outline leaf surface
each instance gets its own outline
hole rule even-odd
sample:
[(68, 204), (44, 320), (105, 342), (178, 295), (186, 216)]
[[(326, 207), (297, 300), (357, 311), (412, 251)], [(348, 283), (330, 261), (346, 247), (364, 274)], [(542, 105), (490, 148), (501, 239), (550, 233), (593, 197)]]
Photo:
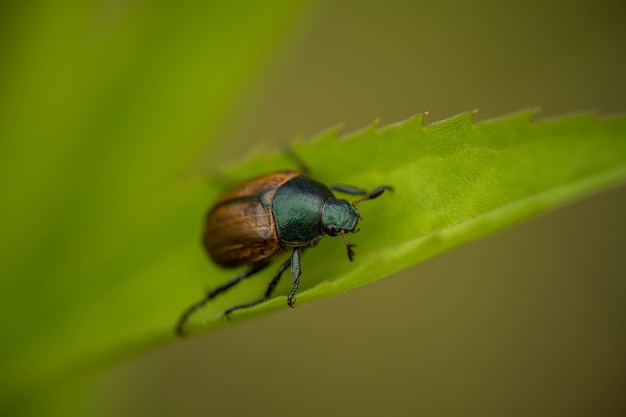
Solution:
[[(534, 112), (528, 111), (500, 119), (473, 125), (471, 112), (425, 127), (422, 116), (382, 129), (375, 125), (339, 140), (337, 130), (330, 130), (311, 142), (294, 145), (294, 151), (309, 164), (316, 178), (325, 183), (350, 184), (369, 189), (382, 184), (392, 184), (395, 190), (358, 206), (363, 216), (358, 234), (349, 236), (350, 242), (358, 245), (355, 263), (348, 262), (342, 239), (324, 238), (318, 247), (308, 250), (303, 257), (301, 283), (296, 300), (301, 303), (345, 291), (381, 278), (463, 243), (491, 234), (528, 218), (623, 181), (626, 177), (626, 120), (622, 118), (598, 120), (589, 114), (533, 123)], [(241, 288), (210, 302), (193, 320), (197, 329), (225, 325), (221, 312), (226, 308), (259, 297), (274, 273), (265, 270), (259, 277), (241, 284)], [(294, 168), (283, 155), (268, 156), (264, 154), (229, 170), (234, 183), (267, 171)], [(286, 274), (274, 298), (264, 304), (233, 314), (236, 318), (253, 316), (285, 306), (290, 284), (290, 274)], [(234, 274), (214, 271), (211, 280), (214, 287)]]

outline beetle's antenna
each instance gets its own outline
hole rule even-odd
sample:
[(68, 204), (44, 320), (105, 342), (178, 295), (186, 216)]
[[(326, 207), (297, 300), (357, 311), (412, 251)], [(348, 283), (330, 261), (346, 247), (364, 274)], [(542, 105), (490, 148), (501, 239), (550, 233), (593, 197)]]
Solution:
[(382, 185), (373, 190), (368, 193), (362, 198), (358, 200), (353, 201), (351, 204), (353, 207), (362, 202), (365, 201), (379, 197), (385, 190), (388, 190), (393, 191), (393, 187), (392, 187), (388, 185)]
[(354, 252), (351, 248), (357, 246), (349, 243), (347, 239), (345, 231), (341, 230), (340, 233), (343, 239), (347, 249), (348, 255), (349, 260), (352, 262), (354, 258), (355, 253)]

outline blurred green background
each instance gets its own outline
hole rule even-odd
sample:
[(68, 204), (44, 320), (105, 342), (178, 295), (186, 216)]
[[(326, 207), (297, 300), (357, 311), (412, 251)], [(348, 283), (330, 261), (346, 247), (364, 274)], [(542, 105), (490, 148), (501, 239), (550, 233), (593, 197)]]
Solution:
[[(626, 411), (626, 336), (625, 187), (610, 190), (483, 240), (462, 247), (367, 287), (166, 346), (101, 370), (79, 388), (71, 386), (48, 402), (58, 408), (93, 416), (244, 415), (512, 415), (623, 415)], [(94, 33), (93, 49), (109, 48), (105, 60), (76, 61), (73, 89), (48, 83), (42, 72), (54, 79), (55, 62), (72, 56), (71, 42), (45, 45), (46, 67), (33, 66), (30, 73), (12, 74), (10, 64), (0, 82), (4, 93), (18, 97), (20, 92), (10, 90), (16, 78), (40, 80), (29, 87), (47, 97), (71, 97), (58, 105), (84, 123), (75, 132), (95, 131), (99, 137), (114, 137), (120, 127), (106, 123), (110, 119), (145, 137), (165, 125), (172, 130), (158, 133), (194, 144), (198, 150), (193, 156), (177, 154), (176, 142), (160, 144), (179, 164), (164, 173), (154, 168), (164, 156), (142, 159), (152, 172), (168, 177), (186, 171), (213, 172), (212, 163), (243, 156), (252, 144), (285, 144), (297, 137), (307, 137), (340, 122), (351, 132), (379, 118), (385, 125), (428, 110), (430, 122), (478, 108), (477, 121), (499, 116), (527, 107), (542, 106), (541, 118), (588, 110), (605, 116), (626, 111), (626, 29), (621, 1), (431, 2), (390, 1), (329, 1), (290, 5), (276, 21), (274, 32), (246, 57), (229, 54), (228, 44), (247, 34), (218, 27), (221, 38), (176, 45), (176, 36), (203, 25), (225, 24), (210, 18), (221, 3), (191, 2), (168, 13), (168, 2), (59, 2), (46, 8), (6, 7), (1, 30), (4, 56), (29, 55), (19, 50), (46, 25), (70, 38), (77, 35), (58, 18), (87, 7), (93, 20), (84, 21), (79, 33)], [(202, 80), (213, 49), (220, 59), (238, 62), (244, 84), (229, 84), (214, 64), (214, 86)], [(60, 169), (46, 164), (49, 152), (76, 152), (61, 140), (35, 142), (32, 165), (21, 168), (22, 175), (33, 175), (32, 166)], [(242, 4), (243, 26), (250, 32), (280, 8), (276, 2)], [(83, 65), (113, 74), (132, 74), (127, 85), (114, 79), (96, 85), (80, 76)], [(86, 184), (95, 180), (87, 173), (100, 149), (83, 143), (84, 166), (73, 167)], [(49, 113), (44, 125), (24, 123), (28, 132), (54, 128), (63, 133), (74, 119), (62, 120)], [(98, 96), (102, 111), (93, 119), (80, 118), (89, 112), (77, 98)], [(172, 102), (146, 102), (152, 88), (168, 90)], [(200, 98), (215, 93), (236, 98), (214, 107)], [(18, 106), (2, 109), (6, 126), (22, 115)], [(119, 31), (118, 38), (101, 42), (110, 26)], [(56, 196), (53, 189), (42, 186), (44, 200)], [(26, 275), (25, 287), (39, 284), (35, 277)], [(216, 146), (202, 144), (208, 135), (219, 140)], [(2, 141), (0, 152), (11, 152), (11, 143)], [(98, 171), (96, 185), (111, 180)], [(176, 275), (159, 286), (176, 286)], [(122, 118), (116, 113), (118, 102), (126, 110)], [(124, 145), (132, 160), (133, 142)], [(87, 279), (82, 289), (89, 293), (92, 284)], [(156, 117), (178, 123), (155, 123)], [(113, 178), (116, 184), (124, 184), (125, 178)], [(207, 120), (193, 125), (194, 117)]]

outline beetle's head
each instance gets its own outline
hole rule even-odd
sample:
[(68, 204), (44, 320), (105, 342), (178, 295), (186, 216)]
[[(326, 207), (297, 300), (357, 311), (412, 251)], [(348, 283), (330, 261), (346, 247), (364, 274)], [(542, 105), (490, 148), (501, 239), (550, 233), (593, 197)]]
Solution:
[(331, 236), (341, 235), (347, 248), (349, 260), (353, 262), (354, 253), (352, 249), (355, 245), (350, 244), (347, 239), (346, 233), (350, 232), (355, 233), (359, 231), (356, 227), (358, 222), (362, 217), (355, 207), (359, 203), (379, 197), (386, 190), (394, 190), (390, 185), (382, 185), (369, 192), (352, 187), (346, 186), (338, 186), (334, 187), (336, 190), (345, 192), (350, 194), (363, 195), (363, 197), (351, 203), (345, 200), (333, 198), (328, 199), (322, 209), (322, 228), (324, 233)]
[(324, 206), (322, 213), (322, 226), (325, 234), (331, 236), (335, 236), (338, 234), (349, 232), (357, 232), (355, 229), (358, 221), (361, 217), (358, 211), (348, 201), (340, 199), (333, 199), (328, 200)]
[(328, 200), (324, 206), (322, 213), (322, 226), (324, 233), (330, 236), (342, 235), (348, 251), (348, 256), (351, 262), (353, 259), (354, 253), (351, 248), (355, 246), (348, 243), (346, 233), (350, 232), (354, 233), (358, 232), (357, 226), (358, 220), (362, 218), (360, 214), (352, 204), (345, 200), (332, 198)]

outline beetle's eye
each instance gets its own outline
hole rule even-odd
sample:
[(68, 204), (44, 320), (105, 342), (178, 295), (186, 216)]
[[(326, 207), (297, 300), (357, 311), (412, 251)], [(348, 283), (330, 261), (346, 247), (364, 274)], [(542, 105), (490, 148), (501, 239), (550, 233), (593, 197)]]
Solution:
[(330, 225), (325, 225), (324, 230), (327, 235), (332, 236), (336, 236), (338, 231), (338, 227), (337, 226), (333, 224), (328, 224)]

